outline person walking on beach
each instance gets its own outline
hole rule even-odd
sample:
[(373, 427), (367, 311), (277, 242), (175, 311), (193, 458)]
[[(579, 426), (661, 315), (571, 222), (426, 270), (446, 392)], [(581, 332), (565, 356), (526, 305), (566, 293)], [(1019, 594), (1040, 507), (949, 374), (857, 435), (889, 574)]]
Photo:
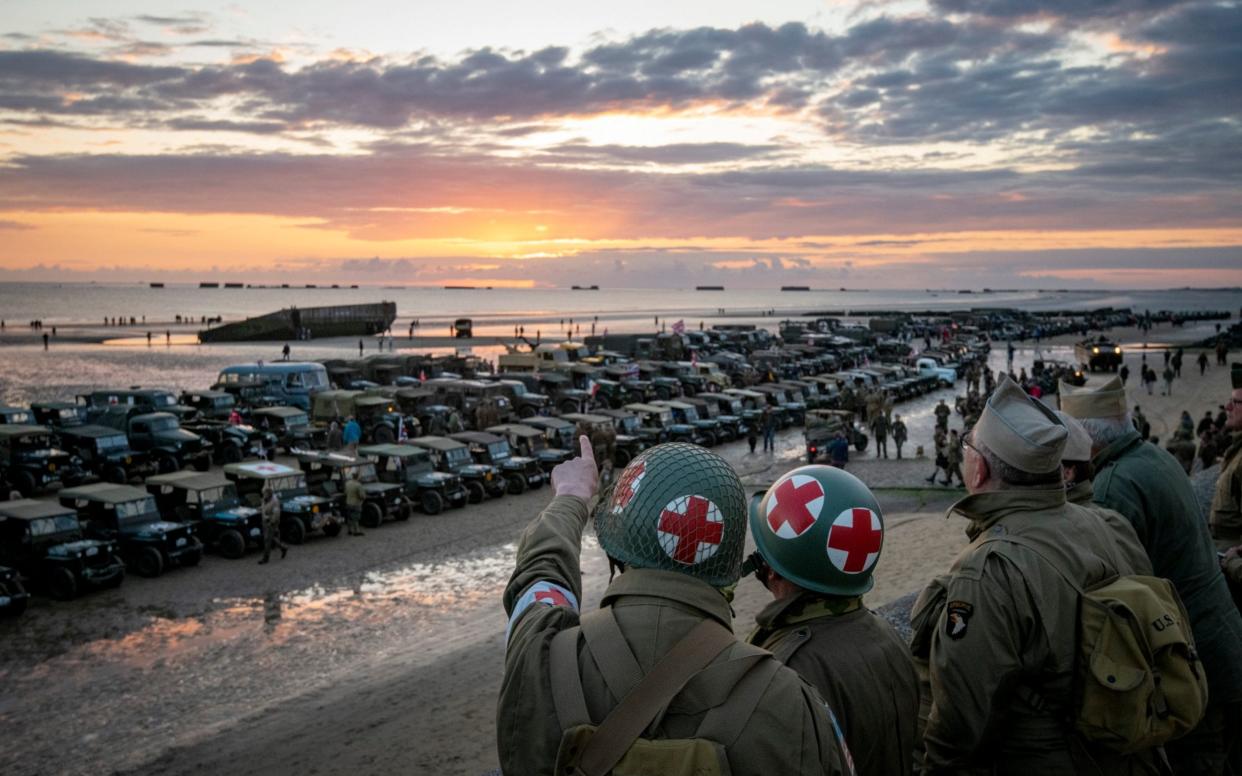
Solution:
[(1202, 351), (1199, 355), (1197, 361), (1200, 371), (1201, 378), (1204, 374), (1209, 365), (1209, 359), (1206, 351)]
[(356, 470), (351, 472), (345, 486), (346, 512), (348, 534), (352, 536), (361, 536), (365, 534), (360, 527), (361, 510), (365, 501), (365, 492), (359, 479), (359, 474)]
[(958, 484), (964, 488), (965, 482), (962, 472), (961, 466), (963, 459), (963, 445), (957, 430), (955, 429), (950, 432), (946, 445), (945, 455), (947, 463), (945, 480), (942, 484), (948, 486), (952, 485), (954, 476), (958, 478)]
[(1124, 387), (1128, 379), (1130, 372), (1128, 366), (1123, 364), (1120, 368), (1118, 373)]
[(45, 351), (49, 349), (49, 336), (45, 331), (42, 335), (43, 345)]
[(291, 350), (289, 344), (285, 343), (282, 349), (282, 360), (286, 362), (290, 360), (290, 356)]
[(1143, 373), (1143, 380), (1147, 393), (1149, 396), (1153, 395), (1153, 387), (1157, 380), (1155, 370), (1149, 367), (1145, 367)]
[(896, 457), (898, 460), (902, 459), (902, 447), (907, 439), (908, 433), (906, 425), (899, 414), (894, 417), (892, 425), (892, 434), (896, 452)]
[(775, 447), (774, 442), (776, 426), (776, 419), (770, 407), (765, 407), (762, 412), (761, 419), (764, 434), (763, 447), (763, 452), (774, 452)]
[(1175, 376), (1180, 379), (1184, 355), (1184, 348), (1179, 347), (1172, 358), (1171, 362)]
[(758, 431), (756, 422), (748, 423), (747, 430), (747, 441), (749, 448), (749, 453), (754, 454), (758, 439)]
[(364, 341), (360, 338), (358, 342), (359, 356), (362, 357), (364, 350)]
[(1163, 372), (1163, 376), (1165, 387), (1162, 395), (1171, 396), (1171, 390), (1175, 375), (1174, 371), (1170, 366), (1166, 366)]
[(268, 563), (273, 547), (280, 548), (282, 560), (287, 554), (288, 547), (281, 541), (280, 532), (281, 504), (274, 490), (269, 484), (264, 486), (262, 493), (262, 504), (261, 508), (263, 541), (264, 550), (260, 565)]
[(877, 458), (888, 459), (887, 444), (887, 439), (889, 428), (889, 422), (887, 416), (881, 411), (877, 411), (871, 421), (871, 429), (876, 441), (876, 452)]

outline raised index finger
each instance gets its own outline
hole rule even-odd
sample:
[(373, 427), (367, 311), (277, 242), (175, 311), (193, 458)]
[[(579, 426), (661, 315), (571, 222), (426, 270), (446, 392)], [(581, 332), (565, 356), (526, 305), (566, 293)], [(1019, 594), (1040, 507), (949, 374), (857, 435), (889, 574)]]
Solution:
[(595, 463), (593, 448), (587, 435), (582, 435), (579, 439), (580, 443), (581, 455), (582, 459), (589, 461), (593, 466)]

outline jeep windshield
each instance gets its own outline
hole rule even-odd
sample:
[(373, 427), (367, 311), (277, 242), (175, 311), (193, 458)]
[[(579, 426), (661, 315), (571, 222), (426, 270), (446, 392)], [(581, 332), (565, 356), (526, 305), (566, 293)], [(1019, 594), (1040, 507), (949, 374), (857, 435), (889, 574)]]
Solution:
[(504, 440), (498, 440), (487, 445), (489, 455), (493, 461), (498, 461), (508, 459), (511, 454), (509, 443)]
[(697, 412), (697, 408), (693, 406), (689, 406), (680, 410), (684, 414), (685, 422), (693, 422), (700, 419)]
[(31, 434), (22, 436), (15, 441), (15, 448), (20, 452), (26, 453), (47, 451), (52, 445), (50, 436), (43, 434)]
[(528, 392), (526, 386), (518, 381), (513, 383), (505, 383), (511, 389), (514, 396), (525, 396)]
[(116, 516), (121, 527), (143, 525), (157, 520), (161, 517), (153, 497), (149, 496), (144, 498), (116, 504)]
[(465, 447), (457, 447), (449, 450), (445, 452), (445, 458), (450, 466), (455, 467), (471, 463), (472, 459), (468, 449)]
[(354, 466), (344, 467), (341, 469), (343, 476), (347, 479), (356, 473), (360, 482), (367, 483), (376, 482), (378, 478), (374, 464), (363, 464)]
[(533, 453), (546, 449), (547, 445), (545, 438), (542, 436), (536, 436), (532, 435), (528, 437), (522, 437), (525, 439), (530, 451)]
[(24, 411), (9, 412), (5, 416), (7, 424), (8, 423), (16, 425), (29, 425), (31, 422), (31, 417), (29, 413)]
[(636, 435), (641, 427), (640, 419), (636, 416), (628, 416), (620, 419), (622, 430), (628, 435)]
[(198, 493), (198, 499), (201, 505), (203, 514), (230, 509), (238, 505), (238, 497), (235, 487), (231, 484), (223, 484), (219, 486), (203, 490)]
[(160, 418), (153, 419), (147, 423), (150, 432), (154, 433), (172, 431), (176, 431), (180, 429), (180, 425), (177, 419), (172, 417)]
[(76, 532), (79, 528), (79, 523), (76, 517), (69, 515), (47, 518), (42, 518), (30, 521), (30, 529), (32, 536), (39, 537), (68, 532)]
[(740, 416), (743, 412), (743, 406), (741, 400), (735, 400), (728, 402), (729, 410), (729, 414)]
[(156, 393), (151, 396), (152, 404), (157, 407), (166, 407), (175, 406), (177, 402), (176, 398), (170, 393)]
[(264, 484), (271, 487), (276, 493), (284, 495), (298, 495), (298, 491), (305, 491), (305, 480), (304, 475), (298, 474), (279, 477), (269, 478), (264, 481)]
[(307, 415), (304, 414), (288, 415), (284, 419), (284, 425), (288, 428), (294, 428), (303, 427), (309, 425), (309, 419)]

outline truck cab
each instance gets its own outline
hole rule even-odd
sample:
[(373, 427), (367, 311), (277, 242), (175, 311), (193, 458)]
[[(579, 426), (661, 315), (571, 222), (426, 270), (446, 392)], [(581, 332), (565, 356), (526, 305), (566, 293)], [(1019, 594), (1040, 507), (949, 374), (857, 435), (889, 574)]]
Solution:
[(658, 432), (660, 436), (660, 441), (667, 441), (695, 443), (697, 433), (695, 427), (687, 423), (676, 423), (672, 408), (652, 403), (634, 403), (626, 405), (624, 409), (636, 414), (640, 419), (643, 427)]
[(956, 366), (943, 366), (935, 359), (928, 357), (921, 357), (916, 359), (915, 366), (920, 375), (929, 375), (935, 377), (943, 387), (952, 387), (958, 378)]
[(692, 436), (694, 443), (707, 447), (715, 446), (720, 440), (721, 434), (721, 425), (719, 421), (713, 419), (700, 416), (698, 407), (688, 402), (677, 400), (661, 401), (657, 400), (651, 404), (666, 407), (672, 411), (675, 423), (681, 425), (688, 425), (695, 429)]
[(571, 458), (571, 453), (567, 450), (549, 447), (544, 431), (522, 423), (510, 423), (493, 426), (486, 429), (489, 433), (505, 436), (511, 447), (518, 455), (536, 459), (544, 471), (550, 473), (555, 466)]
[(147, 453), (155, 462), (160, 473), (167, 473), (191, 465), (200, 472), (206, 472), (211, 466), (212, 445), (198, 435), (182, 428), (176, 415), (162, 412), (147, 413), (137, 408), (122, 405), (108, 408), (96, 416), (96, 422), (125, 432), (132, 448), (140, 452)]

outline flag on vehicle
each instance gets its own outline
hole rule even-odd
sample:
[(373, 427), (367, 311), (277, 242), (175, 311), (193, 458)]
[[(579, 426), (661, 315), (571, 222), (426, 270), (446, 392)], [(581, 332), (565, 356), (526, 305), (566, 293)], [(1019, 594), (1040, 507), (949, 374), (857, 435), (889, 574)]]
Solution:
[(399, 442), (407, 440), (407, 436), (404, 419), (399, 418), (397, 422), (397, 439)]
[(595, 397), (599, 389), (599, 385), (593, 380), (588, 380), (587, 385), (587, 390), (590, 396), (593, 398)]
[(685, 330), (684, 318), (672, 324), (672, 329), (673, 333), (679, 334), (683, 334)]

